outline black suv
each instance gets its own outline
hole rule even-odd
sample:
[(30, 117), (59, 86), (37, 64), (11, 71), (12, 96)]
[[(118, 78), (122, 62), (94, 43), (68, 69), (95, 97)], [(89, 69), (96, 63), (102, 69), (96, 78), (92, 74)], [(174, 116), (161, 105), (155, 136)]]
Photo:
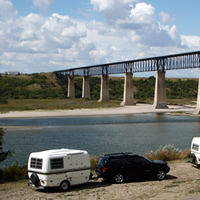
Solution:
[(99, 161), (96, 168), (96, 172), (98, 176), (104, 179), (112, 180), (116, 183), (120, 183), (124, 182), (124, 180), (135, 178), (145, 178), (148, 176), (153, 176), (159, 180), (163, 180), (168, 172), (169, 172), (170, 168), (166, 162), (165, 161), (157, 160), (150, 160), (142, 156), (136, 154), (130, 153), (114, 153), (110, 154), (105, 154)]

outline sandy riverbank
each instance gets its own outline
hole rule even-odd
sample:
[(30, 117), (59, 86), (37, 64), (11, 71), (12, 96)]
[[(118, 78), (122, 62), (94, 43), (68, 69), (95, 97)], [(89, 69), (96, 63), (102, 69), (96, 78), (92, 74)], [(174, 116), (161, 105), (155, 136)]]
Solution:
[(26, 200), (33, 199), (37, 200), (42, 199), (53, 199), (60, 200), (64, 199), (79, 200), (103, 200), (107, 199), (112, 200), (166, 200), (196, 200), (200, 199), (199, 180), (199, 169), (195, 168), (191, 164), (184, 161), (174, 161), (169, 164), (171, 169), (167, 175), (165, 180), (161, 181), (157, 181), (152, 179), (142, 180), (134, 180), (130, 182), (126, 182), (123, 184), (113, 184), (109, 182), (102, 182), (102, 179), (98, 179), (97, 181), (90, 181), (86, 184), (76, 186), (72, 187), (66, 192), (62, 192), (56, 188), (46, 191), (32, 188), (27, 186), (28, 180), (17, 182), (13, 182), (5, 183), (0, 185), (0, 200), (14, 200), (12, 199), (21, 200)]
[(93, 116), (114, 115), (121, 115), (132, 114), (153, 113), (178, 113), (183, 112), (191, 114), (194, 112), (195, 106), (189, 106), (191, 105), (185, 106), (171, 106), (170, 105), (168, 109), (156, 109), (152, 107), (154, 106), (147, 104), (138, 104), (135, 106), (127, 106), (116, 108), (105, 108), (97, 109), (85, 109), (65, 110), (52, 110), (54, 111), (46, 110), (25, 111), (17, 111), (4, 113), (0, 113), (0, 119), (4, 118), (39, 118), (46, 117), (44, 118), (51, 117), (63, 117), (82, 116)]

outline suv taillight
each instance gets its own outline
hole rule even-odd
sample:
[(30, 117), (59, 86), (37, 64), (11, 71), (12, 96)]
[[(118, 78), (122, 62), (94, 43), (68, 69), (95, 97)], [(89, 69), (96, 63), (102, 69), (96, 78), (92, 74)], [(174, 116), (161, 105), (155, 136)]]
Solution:
[(106, 172), (107, 168), (103, 168), (102, 171), (104, 174)]

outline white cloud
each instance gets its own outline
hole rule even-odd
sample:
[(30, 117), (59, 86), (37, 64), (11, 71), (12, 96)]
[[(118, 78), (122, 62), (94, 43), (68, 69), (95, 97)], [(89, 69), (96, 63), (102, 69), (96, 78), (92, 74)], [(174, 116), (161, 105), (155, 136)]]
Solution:
[(0, 21), (2, 20), (9, 19), (13, 17), (18, 14), (17, 10), (15, 9), (11, 1), (9, 0), (0, 0)]
[(56, 0), (33, 0), (33, 3), (35, 7), (39, 7), (40, 10), (42, 14), (47, 14), (49, 10), (50, 5)]
[[(180, 35), (175, 24), (173, 25), (166, 24), (169, 16), (163, 12), (163, 20), (159, 22), (156, 16), (156, 9), (150, 4), (144, 3), (137, 3), (137, 0), (90, 0), (96, 11), (104, 15), (107, 21), (90, 20), (86, 22), (82, 20), (75, 19), (55, 13), (48, 17), (40, 14), (31, 13), (26, 16), (19, 16), (17, 11), (13, 6), (10, 0), (0, 0), (0, 37), (0, 72), (16, 69), (21, 72), (31, 73), (45, 71), (51, 71), (109, 62), (114, 62), (176, 53), (199, 50), (200, 41), (200, 37), (196, 36), (188, 36)], [(40, 7), (41, 9), (49, 7), (53, 1), (38, 1), (34, 0), (34, 5)]]
[(199, 50), (200, 44), (200, 36), (187, 36), (181, 35), (181, 38), (182, 44), (192, 49), (194, 49), (195, 46), (195, 49)]
[(174, 16), (170, 16), (170, 15), (162, 11), (158, 14), (162, 17), (161, 18), (162, 22), (165, 23), (171, 23), (175, 21), (175, 20)]
[(162, 18), (162, 22), (165, 23), (169, 22), (170, 17), (169, 14), (168, 14), (164, 12), (161, 12), (159, 13)]
[(129, 17), (130, 19), (133, 23), (144, 24), (154, 23), (155, 21), (155, 9), (152, 5), (144, 3), (138, 3), (137, 5), (136, 3), (136, 7), (131, 9)]
[(118, 19), (123, 19), (129, 14), (130, 8), (130, 4), (137, 2), (139, 0), (91, 0), (91, 4), (93, 5), (95, 10), (102, 13), (106, 19), (108, 21), (113, 22), (111, 21), (115, 21)]
[(181, 39), (180, 34), (179, 34), (176, 26), (174, 24), (169, 31), (169, 33), (168, 31), (169, 35), (172, 39), (173, 40), (178, 44), (176, 45), (181, 45)]

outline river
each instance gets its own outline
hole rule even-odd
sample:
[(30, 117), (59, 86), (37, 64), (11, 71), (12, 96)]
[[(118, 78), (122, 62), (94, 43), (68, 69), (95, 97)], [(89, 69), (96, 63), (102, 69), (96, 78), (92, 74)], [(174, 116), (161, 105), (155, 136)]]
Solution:
[(17, 162), (21, 165), (27, 164), (29, 154), (32, 152), (60, 148), (67, 148), (87, 150), (90, 155), (101, 155), (105, 153), (118, 152), (132, 152), (140, 154), (143, 154), (151, 150), (156, 151), (162, 146), (170, 144), (182, 150), (186, 149), (190, 149), (191, 141), (193, 137), (200, 137), (200, 117), (188, 116), (178, 116), (163, 114), (136, 114), (134, 115), (124, 115), (102, 116), (78, 117), (37, 118), (0, 119), (0, 127), (7, 126), (18, 126), (21, 128), (7, 129), (5, 130), (4, 143), (4, 151), (9, 149), (14, 151), (14, 155), (2, 163), (4, 166), (13, 164)]

